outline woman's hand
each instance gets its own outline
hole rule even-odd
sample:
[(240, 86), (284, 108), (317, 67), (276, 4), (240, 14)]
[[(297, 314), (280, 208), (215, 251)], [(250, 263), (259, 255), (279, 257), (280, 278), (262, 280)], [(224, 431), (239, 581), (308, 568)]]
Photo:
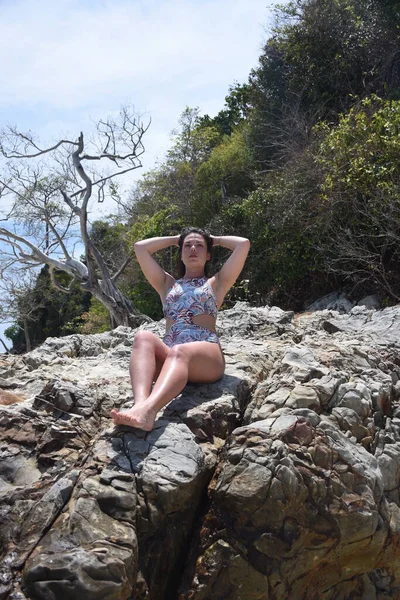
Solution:
[(179, 234), (175, 236), (172, 236), (172, 241), (171, 245), (173, 245), (179, 247), (179, 242), (180, 236)]
[(213, 247), (220, 245), (221, 240), (221, 236), (217, 236), (211, 235), (210, 236), (213, 242)]

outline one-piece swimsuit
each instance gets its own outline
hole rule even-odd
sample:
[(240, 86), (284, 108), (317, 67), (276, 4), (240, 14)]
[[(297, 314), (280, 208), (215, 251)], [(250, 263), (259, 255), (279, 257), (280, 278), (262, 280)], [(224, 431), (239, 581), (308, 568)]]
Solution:
[(193, 317), (204, 314), (209, 314), (216, 318), (218, 310), (217, 300), (213, 291), (206, 277), (185, 279), (176, 280), (168, 292), (163, 304), (164, 316), (173, 321), (170, 328), (164, 338), (164, 343), (170, 347), (180, 344), (196, 341), (207, 341), (219, 344), (219, 339), (216, 333), (205, 327), (202, 327), (193, 322)]

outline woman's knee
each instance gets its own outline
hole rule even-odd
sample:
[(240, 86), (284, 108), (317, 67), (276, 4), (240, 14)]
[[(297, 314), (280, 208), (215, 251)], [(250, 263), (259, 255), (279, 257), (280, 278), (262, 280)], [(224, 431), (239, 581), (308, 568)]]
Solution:
[(153, 345), (156, 343), (157, 337), (154, 333), (144, 330), (140, 330), (135, 334), (133, 346), (135, 349), (144, 345), (149, 345), (149, 344)]
[(188, 362), (189, 358), (188, 352), (185, 348), (183, 344), (178, 344), (172, 347), (171, 347), (168, 353), (168, 358), (186, 362)]

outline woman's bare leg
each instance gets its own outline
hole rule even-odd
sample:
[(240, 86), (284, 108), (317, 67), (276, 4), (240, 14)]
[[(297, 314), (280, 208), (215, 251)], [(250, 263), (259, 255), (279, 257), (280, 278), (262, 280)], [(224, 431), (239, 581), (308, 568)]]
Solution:
[(127, 411), (120, 413), (113, 411), (112, 417), (115, 424), (121, 424), (128, 425), (149, 431), (153, 428), (157, 412), (182, 391), (188, 381), (202, 383), (208, 383), (218, 380), (224, 372), (224, 359), (219, 345), (211, 342), (191, 342), (175, 346), (170, 349), (152, 391), (145, 402), (140, 402)]
[(135, 405), (145, 401), (151, 393), (152, 386), (169, 352), (169, 348), (154, 334), (150, 332), (142, 330), (136, 334), (132, 350), (129, 369), (132, 387), (134, 395)]
[[(135, 337), (131, 355), (129, 368), (131, 381), (134, 397), (135, 406), (145, 402), (151, 392), (152, 385), (157, 376), (160, 371), (170, 349), (154, 334), (150, 332), (142, 330), (137, 333)], [(112, 419), (116, 422), (117, 416), (125, 414), (125, 412), (120, 413), (114, 409), (111, 412)]]

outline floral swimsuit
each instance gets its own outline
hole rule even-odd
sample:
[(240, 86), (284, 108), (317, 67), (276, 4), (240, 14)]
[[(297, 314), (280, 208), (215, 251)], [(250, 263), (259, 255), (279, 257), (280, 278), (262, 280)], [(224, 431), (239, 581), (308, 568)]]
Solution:
[(193, 322), (193, 317), (203, 314), (209, 314), (216, 318), (218, 310), (216, 297), (206, 277), (201, 278), (183, 279), (176, 280), (168, 292), (163, 305), (164, 316), (174, 321), (164, 338), (164, 343), (170, 347), (179, 344), (196, 341), (206, 341), (220, 344), (217, 334), (207, 328), (199, 326)]

